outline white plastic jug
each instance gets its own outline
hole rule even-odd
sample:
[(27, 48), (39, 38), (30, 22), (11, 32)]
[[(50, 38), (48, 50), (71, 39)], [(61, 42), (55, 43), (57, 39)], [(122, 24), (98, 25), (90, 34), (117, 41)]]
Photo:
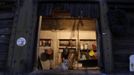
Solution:
[(130, 72), (134, 72), (134, 55), (130, 55), (129, 60), (129, 68)]

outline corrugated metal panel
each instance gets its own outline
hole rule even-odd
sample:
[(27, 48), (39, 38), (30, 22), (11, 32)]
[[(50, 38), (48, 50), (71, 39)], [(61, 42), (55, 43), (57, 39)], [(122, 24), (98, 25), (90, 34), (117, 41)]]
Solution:
[(113, 53), (114, 67), (114, 71), (117, 72), (127, 72), (125, 71), (129, 72), (129, 56), (132, 54), (134, 54), (134, 32), (133, 34), (134, 28), (133, 26), (134, 22), (133, 24), (134, 18), (133, 20), (134, 16), (133, 10), (130, 10), (134, 8), (134, 5), (130, 4), (131, 5), (127, 4), (128, 5), (124, 4), (112, 4), (110, 5), (109, 6), (110, 10), (108, 15), (109, 17), (109, 23), (112, 34), (112, 43), (113, 51), (112, 49)]
[(134, 50), (133, 52), (134, 47), (134, 43), (133, 39), (129, 38), (128, 40), (128, 37), (123, 39), (124, 38), (119, 38), (117, 37), (112, 39), (114, 40), (113, 43), (113, 50), (114, 64), (115, 71), (118, 71), (116, 72), (120, 71), (124, 72), (122, 71), (129, 71), (129, 56), (132, 54), (134, 54)]
[(12, 23), (13, 19), (13, 15), (12, 12), (2, 12), (4, 13), (0, 13), (0, 70), (3, 70), (7, 68), (5, 67), (7, 62), (8, 50), (9, 42), (10, 38), (11, 28), (13, 21)]
[[(9, 8), (6, 9), (3, 5), (4, 9), (5, 10), (1, 9), (0, 10), (0, 71), (5, 71), (7, 68), (7, 60), (8, 56), (9, 44), (10, 36), (13, 23), (13, 16), (14, 16), (12, 11), (8, 11)], [(7, 4), (5, 3), (3, 2), (3, 4)], [(11, 6), (10, 8), (12, 8)], [(2, 6), (1, 7), (2, 9)]]

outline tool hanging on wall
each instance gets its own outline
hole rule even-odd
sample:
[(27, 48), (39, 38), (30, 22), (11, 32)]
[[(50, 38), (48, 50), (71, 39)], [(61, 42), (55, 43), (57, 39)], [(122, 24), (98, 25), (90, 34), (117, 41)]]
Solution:
[(69, 43), (69, 44), (71, 47), (72, 49), (72, 40), (74, 36), (75, 38), (75, 29), (76, 25), (76, 21), (75, 19), (72, 27), (70, 38)]
[(75, 37), (75, 30), (77, 30), (77, 43), (76, 44), (77, 50), (78, 54), (77, 52), (78, 58), (79, 60), (79, 54), (80, 50), (79, 52), (80, 48), (79, 37), (79, 30), (80, 26), (84, 26), (82, 19), (83, 15), (82, 17), (83, 14), (83, 11), (80, 11), (80, 16), (77, 18), (80, 20), (76, 21), (78, 20), (74, 20), (74, 24), (73, 25), (71, 34), (69, 44), (73, 43), (72, 42), (72, 38)]
[(76, 24), (77, 28), (77, 45), (78, 57), (78, 61), (80, 58), (80, 41), (79, 34), (80, 26), (84, 26), (82, 19), (83, 17), (83, 11), (81, 9), (79, 19), (77, 25)]

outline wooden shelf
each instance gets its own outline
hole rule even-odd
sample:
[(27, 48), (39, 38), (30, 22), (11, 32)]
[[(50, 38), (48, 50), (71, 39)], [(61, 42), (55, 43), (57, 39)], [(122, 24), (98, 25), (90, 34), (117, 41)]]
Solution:
[[(80, 50), (80, 52), (89, 52), (91, 50)], [(96, 52), (98, 50), (92, 50)]]
[[(67, 48), (70, 49), (77, 49), (75, 48)], [(61, 49), (65, 49), (63, 48), (58, 48)]]
[(40, 47), (46, 46), (50, 46), (51, 48), (51, 39), (40, 39)]
[(67, 47), (67, 48), (72, 49), (76, 49), (76, 40), (74, 39), (59, 39), (59, 49), (63, 49)]
[[(78, 49), (76, 47), (76, 39), (59, 39), (59, 50), (62, 50), (60, 51), (61, 53), (63, 49), (67, 47), (70, 51), (71, 49), (74, 50)], [(80, 50), (80, 58), (84, 52), (84, 55), (87, 54), (91, 51), (92, 47), (91, 48), (92, 44), (95, 44), (96, 46), (96, 39), (80, 39), (80, 46), (82, 43), (83, 47), (83, 48), (87, 48), (83, 45), (88, 44), (88, 48), (89, 50), (84, 49), (86, 50)], [(79, 60), (81, 61), (92, 60), (96, 60), (96, 57), (94, 57), (86, 56), (87, 59), (85, 60)], [(96, 53), (98, 51), (94, 50), (92, 50)], [(72, 46), (73, 44), (73, 48)], [(70, 41), (71, 41), (71, 42), (70, 43)], [(89, 48), (89, 46), (90, 46), (90, 47)]]
[(80, 39), (80, 41), (96, 41), (96, 39)]
[(59, 41), (76, 41), (76, 39), (59, 39)]

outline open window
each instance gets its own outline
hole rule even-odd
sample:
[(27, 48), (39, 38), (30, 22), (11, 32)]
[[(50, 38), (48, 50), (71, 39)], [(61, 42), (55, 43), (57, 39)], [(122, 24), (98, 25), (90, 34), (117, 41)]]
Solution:
[(39, 19), (39, 30), (38, 35), (39, 33), (38, 40), (39, 38), (38, 45), (37, 55), (38, 59), (38, 69), (45, 70), (69, 70), (86, 69), (84, 70), (90, 69), (94, 69), (98, 70), (99, 69), (98, 62), (97, 52), (96, 33), (96, 28), (97, 20), (95, 19), (90, 18), (86, 17), (72, 17), (68, 11), (59, 10), (55, 10), (51, 16), (40, 16)]

